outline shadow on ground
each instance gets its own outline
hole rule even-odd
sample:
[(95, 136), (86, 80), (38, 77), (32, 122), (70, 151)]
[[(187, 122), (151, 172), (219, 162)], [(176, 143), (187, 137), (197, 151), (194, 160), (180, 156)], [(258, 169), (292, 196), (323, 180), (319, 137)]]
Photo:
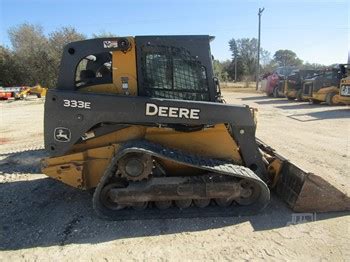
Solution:
[(265, 96), (253, 96), (249, 97), (246, 97), (238, 98), (244, 101), (255, 100), (271, 100), (271, 97)]
[(304, 114), (293, 114), (288, 116), (288, 117), (298, 121), (304, 122), (315, 121), (323, 120), (328, 119), (346, 119), (350, 118), (350, 110), (347, 108), (343, 108), (341, 109), (337, 109), (324, 111), (312, 112)]
[(276, 108), (277, 108), (285, 110), (305, 109), (318, 108), (326, 108), (330, 107), (324, 104), (323, 106), (322, 104), (320, 105), (313, 104), (306, 102), (293, 102), (287, 105), (276, 106)]
[(40, 173), (40, 160), (48, 155), (47, 154), (44, 149), (39, 149), (37, 150), (30, 150), (22, 151), (11, 153), (6, 153), (0, 154), (0, 173), (5, 173), (9, 174), (18, 173)]
[(277, 104), (275, 105), (284, 104), (290, 104), (291, 102), (285, 99), (277, 98), (273, 99), (269, 98), (268, 100), (258, 101), (255, 102), (258, 104), (264, 105), (268, 105), (270, 104), (272, 105)]
[[(149, 236), (154, 236), (185, 232), (192, 232), (225, 227), (242, 223), (250, 223), (255, 231), (266, 230), (284, 227), (292, 221), (293, 212), (274, 196), (270, 204), (265, 210), (254, 216), (227, 217), (188, 218), (143, 220), (109, 221), (98, 219), (93, 211), (91, 203), (91, 193), (78, 190), (64, 185), (58, 182), (40, 175), (38, 179), (26, 181), (19, 181), (0, 184), (0, 234), (0, 250), (16, 250), (26, 248), (55, 246), (78, 243), (88, 243), (93, 244), (107, 242), (113, 240)], [(342, 213), (317, 214), (317, 220), (321, 220), (346, 215), (343, 211)]]

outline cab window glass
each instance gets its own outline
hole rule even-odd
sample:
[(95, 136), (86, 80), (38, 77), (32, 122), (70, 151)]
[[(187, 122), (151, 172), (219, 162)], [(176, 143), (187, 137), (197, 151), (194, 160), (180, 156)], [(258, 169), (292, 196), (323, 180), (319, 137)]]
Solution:
[(82, 59), (79, 63), (76, 69), (75, 80), (76, 87), (80, 88), (87, 86), (101, 84), (112, 83), (112, 56), (110, 52), (95, 54), (89, 55)]
[(206, 68), (194, 57), (186, 50), (168, 46), (148, 46), (143, 49), (142, 63), (144, 82), (144, 87), (148, 96), (165, 98), (191, 100), (208, 101), (209, 99), (209, 92)]

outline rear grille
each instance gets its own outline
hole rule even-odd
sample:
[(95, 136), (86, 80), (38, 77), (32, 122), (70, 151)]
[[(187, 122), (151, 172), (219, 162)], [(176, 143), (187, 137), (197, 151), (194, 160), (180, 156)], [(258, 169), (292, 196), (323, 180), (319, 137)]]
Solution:
[(303, 91), (303, 95), (311, 96), (312, 94), (312, 88), (313, 84), (312, 83), (308, 83), (304, 85)]

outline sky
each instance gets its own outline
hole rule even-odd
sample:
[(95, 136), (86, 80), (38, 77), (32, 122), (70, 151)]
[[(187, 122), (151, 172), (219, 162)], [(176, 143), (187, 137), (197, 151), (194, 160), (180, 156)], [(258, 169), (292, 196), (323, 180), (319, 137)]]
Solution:
[(72, 26), (90, 38), (93, 33), (110, 32), (119, 36), (140, 35), (210, 34), (216, 37), (211, 46), (212, 53), (216, 59), (223, 60), (230, 59), (231, 55), (228, 44), (229, 39), (247, 38), (258, 37), (258, 10), (260, 6), (265, 8), (262, 16), (261, 47), (267, 50), (273, 55), (276, 50), (283, 49), (293, 50), (299, 58), (306, 62), (323, 64), (346, 63), (350, 46), (350, 0), (269, 0), (265, 1), (251, 0), (179, 0), (175, 1), (169, 0), (110, 0), (106, 1), (90, 0), (0, 0), (0, 44), (11, 47), (7, 33), (8, 29), (23, 23), (28, 23), (42, 25), (47, 34), (63, 26)]

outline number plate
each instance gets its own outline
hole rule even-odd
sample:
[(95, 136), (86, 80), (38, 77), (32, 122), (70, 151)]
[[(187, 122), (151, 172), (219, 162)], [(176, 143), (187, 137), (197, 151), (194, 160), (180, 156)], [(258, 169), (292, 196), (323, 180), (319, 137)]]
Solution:
[(63, 102), (63, 106), (66, 107), (76, 108), (83, 109), (91, 109), (91, 102), (82, 101), (78, 100), (72, 100), (64, 99)]
[(343, 86), (341, 86), (341, 95), (344, 96), (350, 96), (350, 86), (346, 85), (348, 86), (345, 85)]

